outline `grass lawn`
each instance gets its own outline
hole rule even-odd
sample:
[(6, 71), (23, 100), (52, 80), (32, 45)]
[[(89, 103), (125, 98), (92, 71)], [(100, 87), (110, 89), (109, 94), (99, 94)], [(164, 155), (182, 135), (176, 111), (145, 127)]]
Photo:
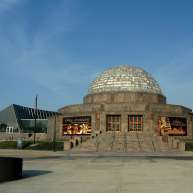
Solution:
[(0, 141), (0, 149), (16, 149), (17, 147), (17, 142), (15, 141)]
[[(45, 141), (39, 141), (35, 143), (34, 145), (32, 141), (22, 141), (22, 149), (35, 150), (53, 150), (53, 142)], [(0, 141), (0, 149), (17, 149), (17, 141)], [(193, 151), (193, 140), (185, 140), (185, 150), (188, 151)], [(58, 151), (63, 151), (63, 146), (64, 142), (62, 141), (57, 141), (55, 144), (55, 150)]]
[[(35, 150), (53, 150), (53, 144), (52, 142), (44, 141), (39, 141), (35, 144), (34, 145), (32, 141), (22, 141), (22, 149)], [(17, 141), (0, 141), (0, 149), (18, 149), (17, 146)], [(58, 151), (63, 151), (63, 141), (57, 141), (55, 144), (55, 150)]]
[[(17, 149), (17, 141), (0, 141), (0, 149)], [(23, 141), (22, 143), (22, 147), (23, 149), (31, 144), (33, 142), (27, 141)]]
[[(24, 149), (35, 150), (53, 150), (53, 143), (51, 142), (45, 141), (42, 141), (38, 142), (36, 144), (32, 144), (29, 146)], [(58, 151), (63, 151), (63, 146), (64, 142), (62, 141), (57, 141), (55, 144), (55, 150)]]

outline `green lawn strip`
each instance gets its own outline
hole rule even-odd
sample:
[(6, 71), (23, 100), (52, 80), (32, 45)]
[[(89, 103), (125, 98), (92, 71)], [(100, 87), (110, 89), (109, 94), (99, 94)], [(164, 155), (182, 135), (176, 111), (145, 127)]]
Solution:
[[(22, 141), (22, 149), (35, 150), (53, 150), (53, 142), (43, 141), (37, 141), (34, 145), (32, 141)], [(0, 149), (18, 149), (17, 145), (17, 141), (0, 141)], [(58, 151), (63, 151), (63, 146), (64, 142), (62, 141), (57, 141), (55, 144), (55, 150)]]
[[(18, 148), (17, 145), (17, 141), (0, 141), (0, 149), (17, 149)], [(22, 149), (24, 149), (32, 143), (31, 141), (22, 141)]]
[[(53, 150), (53, 142), (44, 141), (40, 141), (35, 144), (32, 144), (29, 146), (24, 149), (35, 150)], [(61, 141), (57, 141), (55, 144), (55, 147), (56, 151), (63, 151), (63, 143), (65, 142)]]
[(0, 141), (0, 149), (16, 149), (17, 147), (17, 142), (15, 141)]

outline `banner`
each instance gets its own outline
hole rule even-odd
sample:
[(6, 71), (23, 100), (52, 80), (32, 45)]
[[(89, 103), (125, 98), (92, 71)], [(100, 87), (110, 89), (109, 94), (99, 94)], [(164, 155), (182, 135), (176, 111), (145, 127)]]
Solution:
[(186, 118), (176, 117), (160, 117), (159, 120), (158, 126), (160, 134), (161, 135), (163, 135), (167, 134), (171, 136), (186, 136), (187, 134), (187, 120)]
[(86, 135), (91, 134), (91, 117), (89, 116), (81, 116), (77, 117), (64, 117), (63, 120), (63, 135), (84, 135), (84, 134)]

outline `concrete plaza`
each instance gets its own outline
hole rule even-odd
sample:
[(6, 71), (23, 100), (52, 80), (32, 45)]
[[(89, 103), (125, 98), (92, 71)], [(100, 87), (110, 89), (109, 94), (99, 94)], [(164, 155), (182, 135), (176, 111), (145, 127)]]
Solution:
[(79, 154), (69, 154), (61, 152), (49, 152), (9, 150), (0, 150), (0, 156), (15, 156), (24, 158), (24, 169), (23, 174), (24, 178), (20, 180), (2, 183), (0, 185), (0, 192), (3, 193), (130, 193), (189, 193), (193, 192), (193, 153), (187, 153), (180, 155), (175, 155), (145, 154), (143, 155), (133, 154), (129, 156), (124, 154), (93, 154), (89, 153)]

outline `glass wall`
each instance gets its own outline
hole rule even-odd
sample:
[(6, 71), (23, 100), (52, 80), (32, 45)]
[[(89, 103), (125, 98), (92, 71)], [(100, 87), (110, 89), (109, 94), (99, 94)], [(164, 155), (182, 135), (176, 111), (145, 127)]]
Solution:
[[(23, 119), (22, 121), (21, 119), (22, 131), (25, 133), (33, 133), (34, 131), (35, 124), (35, 120), (33, 119)], [(34, 132), (39, 133), (47, 133), (48, 124), (48, 120), (46, 119), (37, 119), (36, 122), (36, 131)]]

